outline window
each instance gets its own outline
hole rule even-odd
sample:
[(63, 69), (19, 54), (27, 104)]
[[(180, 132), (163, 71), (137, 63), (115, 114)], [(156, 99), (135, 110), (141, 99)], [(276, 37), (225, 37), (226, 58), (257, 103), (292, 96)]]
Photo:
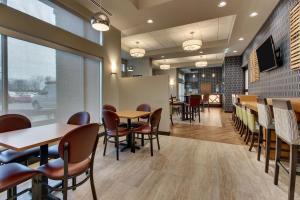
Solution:
[(24, 1), (16, 0), (2, 0), (2, 2), (11, 7), (48, 23), (61, 28), (72, 33), (87, 39), (98, 44), (102, 45), (102, 33), (95, 30), (91, 27), (90, 23), (86, 21), (80, 17), (64, 9), (53, 3), (48, 0), (28, 0)]
[(2, 76), (2, 72), (3, 60), (1, 55), (3, 55), (3, 53), (2, 52), (4, 47), (3, 46), (3, 41), (2, 43), (3, 38), (0, 34), (0, 113), (3, 113), (2, 103), (3, 99), (3, 91)]
[[(1, 105), (7, 102), (7, 111), (4, 113), (19, 113), (25, 115), (30, 118), (34, 125), (51, 123), (57, 121), (64, 122), (74, 113), (84, 110), (88, 107), (94, 121), (100, 122), (100, 114), (99, 114), (101, 99), (101, 61), (88, 58), (82, 56), (43, 46), (10, 37), (2, 36), (6, 38), (7, 44), (7, 74), (3, 74), (8, 78), (8, 86), (3, 90), (7, 92), (7, 100), (2, 102)], [(87, 73), (93, 75), (93, 81), (96, 80), (96, 84), (92, 83), (91, 87), (86, 87), (84, 79), (85, 69), (87, 70)], [(94, 90), (98, 90), (97, 95), (89, 98), (93, 101), (86, 101), (86, 94), (92, 94)], [(2, 60), (5, 56), (2, 52), (0, 57)], [(1, 73), (4, 66), (1, 66)], [(0, 79), (1, 86), (3, 81)]]

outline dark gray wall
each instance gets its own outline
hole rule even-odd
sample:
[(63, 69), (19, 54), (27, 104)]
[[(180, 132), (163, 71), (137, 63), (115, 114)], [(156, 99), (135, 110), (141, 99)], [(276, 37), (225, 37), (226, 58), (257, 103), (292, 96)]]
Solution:
[[(219, 88), (219, 92), (222, 92), (222, 87), (221, 89), (222, 83), (222, 67), (210, 67), (212, 68), (207, 68), (199, 69), (195, 70), (195, 73), (193, 73), (197, 76), (194, 78), (192, 73), (185, 74), (185, 87), (187, 91), (188, 87), (187, 85), (190, 85), (191, 87), (197, 89), (198, 87), (200, 91), (199, 85), (200, 85), (203, 83), (211, 83), (212, 87), (212, 89), (211, 93), (216, 93), (216, 89), (217, 85)], [(203, 79), (202, 75), (204, 72), (205, 76)], [(212, 77), (213, 72), (215, 75), (215, 77)], [(201, 91), (198, 92), (201, 93)]]
[(244, 53), (243, 58), (243, 65), (247, 64), (249, 56), (252, 50), (258, 47), (272, 34), (276, 48), (280, 47), (283, 58), (283, 66), (269, 72), (265, 72), (260, 74), (260, 80), (254, 83), (249, 83), (249, 94), (254, 94), (259, 95), (265, 97), (300, 97), (300, 70), (294, 71), (290, 70), (290, 43), (289, 20), (289, 13), (290, 9), (294, 6), (297, 0), (281, 0), (280, 2), (273, 12), (262, 27), (254, 39), (247, 48)]
[(223, 76), (224, 84), (223, 106), (224, 111), (227, 112), (231, 112), (232, 110), (232, 94), (240, 94), (244, 92), (244, 73), (242, 67), (241, 69), (242, 63), (242, 57), (240, 56), (234, 56), (232, 57), (225, 57), (224, 66), (223, 72), (224, 72)]

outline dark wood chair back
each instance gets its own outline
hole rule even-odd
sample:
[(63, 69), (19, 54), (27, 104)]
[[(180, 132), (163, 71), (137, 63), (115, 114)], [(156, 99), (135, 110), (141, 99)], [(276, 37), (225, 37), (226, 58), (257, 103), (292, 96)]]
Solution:
[(156, 109), (151, 115), (150, 118), (150, 122), (152, 131), (158, 131), (161, 118), (162, 108), (158, 108), (160, 109)]
[(203, 96), (203, 100), (204, 102), (208, 102), (209, 100), (209, 96), (211, 95), (207, 94), (204, 94)]
[(89, 158), (91, 154), (95, 152), (97, 144), (96, 143), (98, 137), (99, 125), (95, 123), (92, 124), (84, 125), (77, 128), (71, 131), (64, 136), (61, 140), (59, 144), (59, 154), (62, 159), (64, 159), (64, 151), (66, 148), (66, 143), (68, 146), (68, 162), (71, 163), (78, 163), (85, 160)]
[(90, 114), (87, 112), (80, 112), (76, 113), (70, 117), (67, 123), (67, 124), (78, 125), (85, 125), (90, 123)]
[(29, 128), (31, 128), (31, 124), (30, 120), (26, 117), (22, 115), (16, 114), (8, 114), (0, 116), (0, 133), (17, 130)]
[(113, 131), (117, 130), (118, 126), (120, 122), (120, 119), (118, 115), (114, 112), (108, 110), (104, 110), (103, 113), (103, 122), (106, 130), (109, 131)]
[(103, 105), (102, 109), (103, 111), (106, 110), (110, 111), (115, 112), (117, 111), (115, 107), (111, 105), (107, 104), (106, 104), (104, 105)]
[[(136, 110), (138, 111), (151, 112), (151, 106), (148, 104), (142, 104), (138, 106)], [(145, 116), (143, 117), (139, 117), (142, 119), (149, 119), (149, 116)]]
[(192, 107), (199, 107), (201, 105), (201, 101), (202, 99), (201, 95), (191, 95), (189, 99), (189, 105)]

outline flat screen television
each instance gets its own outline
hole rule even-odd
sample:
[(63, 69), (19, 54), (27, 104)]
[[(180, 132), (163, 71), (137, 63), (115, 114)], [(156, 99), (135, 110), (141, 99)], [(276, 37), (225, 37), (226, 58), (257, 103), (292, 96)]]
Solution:
[(275, 48), (272, 36), (270, 36), (256, 51), (257, 55), (260, 72), (268, 71), (278, 67), (277, 63), (275, 51)]

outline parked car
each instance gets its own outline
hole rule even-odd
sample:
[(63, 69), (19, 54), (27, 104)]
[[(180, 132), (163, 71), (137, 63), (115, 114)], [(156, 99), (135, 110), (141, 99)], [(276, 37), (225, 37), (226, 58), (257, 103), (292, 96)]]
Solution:
[(41, 92), (40, 92), (32, 98), (32, 105), (35, 110), (46, 109), (55, 109), (56, 107), (56, 82), (49, 82)]

